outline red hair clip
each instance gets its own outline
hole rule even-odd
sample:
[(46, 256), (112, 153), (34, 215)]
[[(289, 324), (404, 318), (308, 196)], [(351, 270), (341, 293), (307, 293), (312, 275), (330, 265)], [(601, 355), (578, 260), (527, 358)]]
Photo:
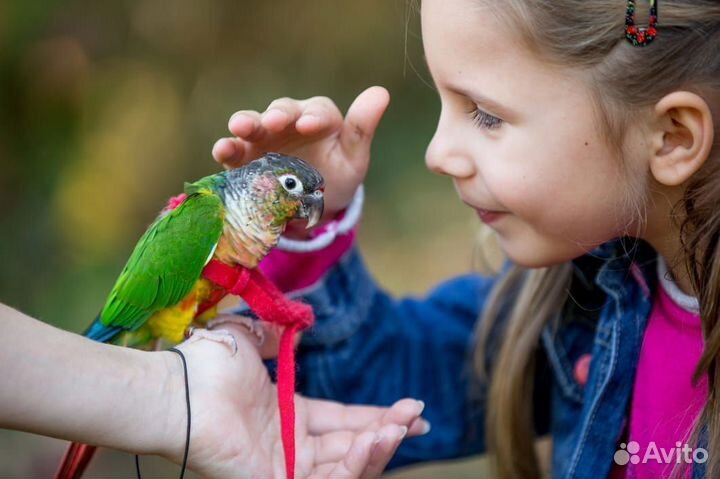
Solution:
[(657, 0), (649, 0), (650, 6), (650, 13), (649, 22), (647, 27), (637, 27), (635, 24), (635, 0), (628, 0), (628, 3), (625, 22), (626, 26), (625, 31), (625, 37), (632, 45), (642, 47), (650, 44), (657, 35), (656, 25), (657, 27)]

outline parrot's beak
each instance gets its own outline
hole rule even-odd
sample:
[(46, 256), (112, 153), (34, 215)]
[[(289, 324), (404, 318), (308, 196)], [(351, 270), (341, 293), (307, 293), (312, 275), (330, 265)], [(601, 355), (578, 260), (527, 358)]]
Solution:
[(323, 213), (324, 205), (323, 192), (317, 189), (314, 193), (304, 196), (301, 201), (301, 206), (298, 213), (298, 217), (307, 219), (308, 222), (306, 228), (308, 229), (316, 225), (319, 221)]

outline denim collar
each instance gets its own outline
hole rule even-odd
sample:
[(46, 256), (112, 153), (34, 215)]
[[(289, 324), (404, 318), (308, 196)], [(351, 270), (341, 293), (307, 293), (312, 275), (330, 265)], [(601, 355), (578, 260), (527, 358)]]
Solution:
[(622, 237), (607, 242), (592, 250), (587, 254), (573, 260), (575, 276), (588, 287), (594, 283), (606, 293), (618, 301), (622, 300), (628, 291), (625, 286), (628, 275), (632, 274), (632, 269), (636, 267), (641, 276), (634, 279), (644, 283), (643, 287), (647, 287), (647, 293), (652, 295), (657, 285), (656, 265), (657, 253), (647, 242), (639, 239), (627, 237)]

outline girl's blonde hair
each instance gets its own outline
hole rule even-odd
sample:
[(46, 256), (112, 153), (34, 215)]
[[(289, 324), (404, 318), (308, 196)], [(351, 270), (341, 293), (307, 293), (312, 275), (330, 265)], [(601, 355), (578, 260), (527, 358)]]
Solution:
[[(716, 0), (662, 0), (658, 6), (658, 36), (645, 48), (634, 47), (624, 39), (626, 1), (622, 0), (477, 0), (480, 4), (505, 25), (529, 51), (550, 64), (582, 72), (593, 101), (599, 127), (608, 144), (622, 159), (626, 132), (633, 119), (647, 114), (662, 97), (676, 90), (690, 91), (704, 97), (714, 117), (720, 119), (720, 6)], [(481, 378), (486, 376), (487, 340), (497, 318), (501, 300), (513, 291), (520, 291), (510, 313), (500, 352), (493, 357), (493, 369), (502, 372), (492, 375), (486, 417), (486, 437), (489, 450), (493, 452), (499, 477), (535, 479), (541, 475), (534, 447), (535, 436), (532, 412), (534, 362), (543, 327), (558, 315), (566, 300), (571, 279), (571, 265), (562, 265), (530, 270), (514, 266), (500, 279), (478, 324), (475, 368)], [(694, 382), (707, 375), (709, 382), (709, 397), (698, 424), (707, 424), (710, 456), (707, 465), (707, 477), (720, 477), (720, 303), (720, 179), (719, 130), (716, 125), (715, 140), (710, 156), (701, 169), (688, 183), (682, 201), (676, 205), (686, 267), (699, 300), (704, 340), (704, 351), (694, 376)], [(628, 204), (641, 216), (644, 211), (644, 197), (628, 191)], [(646, 24), (648, 16), (639, 1), (635, 20), (639, 26)], [(691, 445), (696, 444), (698, 433), (696, 429)]]

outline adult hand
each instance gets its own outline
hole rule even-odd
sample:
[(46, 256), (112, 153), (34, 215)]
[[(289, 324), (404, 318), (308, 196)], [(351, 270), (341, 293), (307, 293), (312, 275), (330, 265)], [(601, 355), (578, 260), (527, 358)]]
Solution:
[[(192, 428), (188, 466), (203, 476), (223, 478), (285, 478), (285, 468), (276, 391), (258, 354), (256, 338), (243, 328), (232, 324), (225, 324), (212, 331), (226, 331), (234, 337), (238, 347), (236, 355), (223, 343), (205, 339), (179, 345), (187, 357), (192, 413)], [(426, 421), (420, 418), (423, 406), (421, 402), (410, 399), (399, 400), (392, 407), (350, 406), (330, 401), (310, 399), (296, 394), (296, 478), (370, 478), (379, 476), (404, 437), (422, 434), (428, 429)], [(169, 396), (176, 399), (170, 407), (167, 443), (173, 446), (162, 454), (179, 464), (182, 460), (185, 443), (186, 405), (181, 361), (175, 353), (163, 353), (171, 382)]]

